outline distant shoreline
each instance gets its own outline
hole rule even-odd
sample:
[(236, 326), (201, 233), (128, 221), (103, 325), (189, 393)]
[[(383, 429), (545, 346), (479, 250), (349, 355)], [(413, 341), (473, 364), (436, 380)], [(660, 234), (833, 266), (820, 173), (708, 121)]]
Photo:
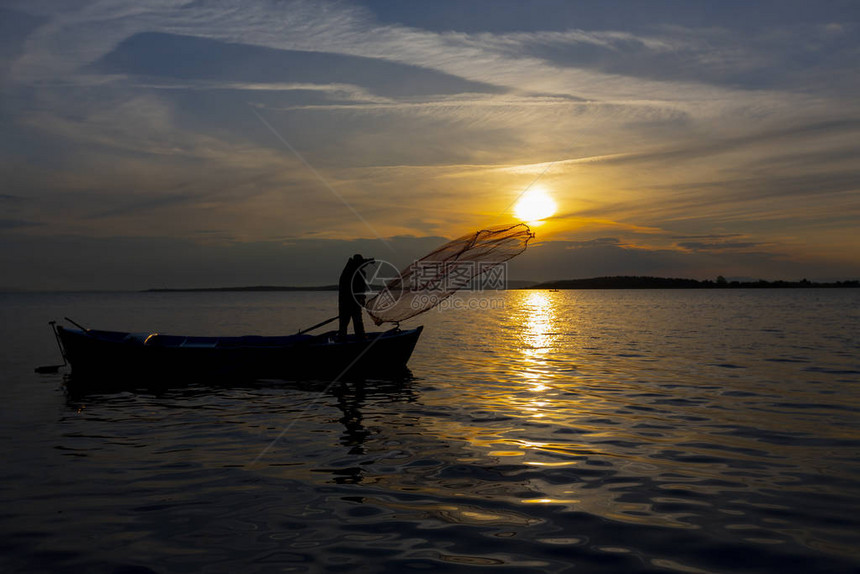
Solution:
[(141, 292), (148, 293), (194, 292), (274, 292), (297, 291), (338, 291), (338, 285), (325, 285), (323, 286), (310, 286), (306, 287), (300, 286), (254, 286), (232, 287), (194, 288), (155, 288), (147, 289)]
[(735, 289), (739, 288), (750, 289), (821, 288), (855, 288), (860, 287), (860, 281), (856, 280), (829, 282), (814, 282), (806, 280), (796, 281), (786, 281), (782, 280), (772, 281), (759, 280), (755, 281), (730, 281), (720, 278), (716, 280), (705, 280), (701, 281), (693, 279), (648, 277), (644, 276), (617, 276), (584, 279), (564, 280), (545, 282), (534, 285), (530, 289)]
[[(855, 280), (838, 281), (834, 282), (790, 281), (779, 280), (775, 281), (760, 280), (756, 281), (701, 280), (678, 278), (667, 278), (640, 276), (616, 276), (583, 279), (561, 280), (538, 283), (526, 286), (511, 286), (508, 290), (531, 289), (670, 289), (763, 289), (808, 288), (860, 288), (860, 281)], [(337, 291), (338, 285), (325, 285), (321, 286), (257, 286), (196, 288), (152, 288), (141, 291), (147, 293), (223, 292), (296, 292)]]

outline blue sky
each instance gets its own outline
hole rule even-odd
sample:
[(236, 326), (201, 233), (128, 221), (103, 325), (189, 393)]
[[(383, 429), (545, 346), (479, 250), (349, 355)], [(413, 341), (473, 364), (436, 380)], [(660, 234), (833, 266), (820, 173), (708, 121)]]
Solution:
[(509, 205), (534, 179), (558, 204), (557, 214), (537, 228), (539, 242), (512, 265), (513, 277), (541, 280), (613, 274), (832, 279), (860, 278), (860, 78), (859, 3), (840, 1), (684, 2), (440, 1), (431, 2), (129, 1), (30, 0), (5, 2), (0, 10), (0, 259), (4, 271), (0, 288), (67, 289), (332, 283), (345, 259), (357, 249), (402, 264), (448, 238), (514, 218)]

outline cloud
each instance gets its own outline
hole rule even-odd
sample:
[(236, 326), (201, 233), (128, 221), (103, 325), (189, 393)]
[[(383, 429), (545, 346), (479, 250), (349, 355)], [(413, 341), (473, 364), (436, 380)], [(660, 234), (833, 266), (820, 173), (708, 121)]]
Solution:
[(0, 218), (0, 231), (4, 230), (13, 229), (36, 226), (41, 224), (34, 222), (25, 220), (2, 218)]
[(829, 28), (832, 22), (850, 20), (856, 13), (850, 0), (839, 0), (811, 5), (804, 0), (760, 0), (753, 5), (742, 2), (724, 2), (715, 4), (709, 0), (688, 0), (680, 4), (674, 0), (652, 0), (646, 3), (635, 0), (619, 0), (597, 4), (572, 2), (565, 0), (543, 0), (527, 3), (516, 0), (473, 0), (465, 4), (459, 0), (441, 0), (413, 5), (391, 0), (366, 0), (362, 3), (367, 6), (381, 22), (439, 32), (450, 32), (507, 34), (517, 32), (565, 32), (574, 26), (589, 30), (627, 30), (651, 32), (662, 27), (713, 28), (734, 28), (749, 32), (771, 25), (788, 26), (798, 24), (810, 24)]
[[(672, 162), (710, 157), (724, 153), (733, 153), (753, 146), (765, 146), (778, 143), (783, 147), (789, 142), (794, 141), (808, 142), (810, 138), (817, 138), (842, 134), (860, 134), (860, 117), (855, 118), (845, 118), (805, 124), (804, 123), (779, 127), (733, 137), (714, 137), (698, 143), (688, 143), (642, 153), (610, 156), (599, 161), (610, 164)], [(859, 152), (855, 147), (849, 150), (841, 150), (848, 157)]]
[(99, 239), (77, 235), (48, 237), (0, 234), (0, 267), (16, 271), (3, 277), (0, 287), (6, 289), (29, 288), (48, 290), (66, 289), (133, 290), (163, 287), (181, 287), (186, 288), (220, 286), (273, 285), (334, 285), (346, 260), (356, 252), (385, 258), (400, 268), (446, 241), (439, 237), (393, 237), (388, 239), (398, 247), (395, 259), (380, 241), (372, 239), (336, 240), (327, 239), (297, 238), (274, 241), (209, 242), (160, 237), (115, 236)]
[(199, 80), (220, 80), (249, 83), (259, 88), (271, 83), (325, 84), (336, 78), (338, 83), (356, 86), (374, 94), (387, 97), (408, 97), (469, 92), (482, 93), (498, 93), (501, 89), (488, 84), (472, 81), (430, 69), (372, 58), (317, 51), (303, 51), (238, 44), (197, 37), (148, 32), (136, 34), (120, 43), (116, 48), (88, 67), (98, 73), (119, 74)]
[[(215, 240), (122, 236), (96, 238), (74, 235), (47, 236), (12, 234), (0, 234), (0, 266), (15, 271), (4, 276), (0, 288), (131, 290), (165, 287), (177, 288), (260, 285), (333, 285), (346, 259), (356, 252), (390, 261), (399, 269), (448, 240), (437, 236), (403, 236), (387, 238), (395, 247), (394, 256), (376, 239), (323, 239), (299, 237), (285, 238), (279, 241), (238, 241), (222, 238)], [(760, 252), (700, 252), (629, 247), (616, 242), (613, 237), (591, 242), (547, 242), (530, 247), (524, 254), (510, 262), (508, 278), (538, 281), (616, 275), (649, 275), (711, 279), (718, 275), (774, 279), (807, 277), (811, 279), (857, 278), (856, 267), (826, 265), (816, 262), (792, 261), (779, 254)], [(211, 235), (214, 230), (201, 230), (197, 235)]]
[(855, 18), (823, 5), (805, 21), (797, 5), (734, 25), (729, 9), (709, 8), (714, 20), (696, 23), (697, 9), (649, 5), (650, 17), (636, 20), (642, 6), (585, 8), (562, 2), (519, 19), (500, 10), (452, 29), (430, 14), (476, 7), (401, 8), (343, 3), (261, 0), (233, 8), (218, 2), (153, 0), (86, 3), (36, 0), (12, 4), (23, 31), (0, 38), (0, 96), (0, 163), (8, 193), (27, 200), (9, 205), (8, 220), (42, 224), (7, 228), (6, 235), (176, 238), (178, 242), (263, 243), (289, 237), (346, 240), (368, 234), (367, 230), (253, 114), (254, 109), (382, 234), (452, 235), (509, 216), (502, 211), (536, 176), (552, 192), (562, 211), (540, 231), (559, 229), (545, 244), (570, 239), (548, 269), (576, 253), (584, 268), (686, 269), (731, 265), (730, 256), (762, 261), (776, 270), (783, 255), (860, 251), (851, 234), (860, 218), (857, 200), (860, 115), (857, 94)]
[(582, 241), (569, 241), (565, 242), (566, 249), (578, 249), (599, 247), (606, 246), (621, 246), (621, 240), (614, 237), (602, 237), (594, 239)]
[(298, 96), (299, 101), (290, 105), (291, 109), (310, 108), (317, 106), (332, 109), (339, 105), (398, 105), (394, 100), (376, 95), (358, 86), (341, 83), (330, 83), (324, 84), (279, 82), (259, 83), (223, 81), (154, 79), (148, 79), (137, 82), (128, 82), (129, 87), (140, 89), (167, 90), (189, 90), (267, 92), (290, 92)]
[[(163, 2), (141, 2), (132, 7), (124, 2), (105, 2), (79, 10), (54, 6), (51, 23), (41, 28), (29, 39), (27, 53), (17, 62), (14, 72), (19, 81), (30, 83), (66, 78), (105, 56), (140, 34), (165, 34), (196, 36), (203, 42), (218, 41), (233, 44), (236, 51), (253, 49), (248, 45), (284, 51), (322, 52), (340, 55), (342, 59), (357, 57), (411, 66), (477, 83), (532, 92), (570, 95), (596, 99), (665, 100), (712, 98), (721, 94), (713, 88), (703, 89), (690, 82), (681, 93), (662, 83), (577, 68), (561, 68), (524, 53), (512, 53), (505, 39), (489, 35), (441, 34), (397, 26), (380, 26), (361, 9), (340, 4), (260, 1), (244, 5), (242, 11), (225, 12), (205, 3), (186, 3), (179, 5)], [(581, 33), (598, 43), (614, 35)], [(656, 42), (645, 38), (638, 40), (647, 46)], [(614, 37), (628, 38), (629, 34), (618, 33)], [(549, 42), (557, 36), (548, 33)]]
[(751, 242), (701, 242), (688, 241), (678, 243), (678, 246), (684, 249), (701, 252), (702, 251), (727, 251), (744, 250), (752, 248), (760, 248), (762, 244)]
[(0, 80), (5, 76), (11, 63), (22, 54), (26, 37), (47, 20), (17, 11), (0, 8), (0, 45)]
[(769, 279), (815, 277), (821, 280), (857, 276), (857, 268), (850, 265), (841, 265), (812, 260), (791, 259), (784, 253), (761, 250), (749, 251), (741, 249), (689, 250), (633, 247), (607, 240), (591, 242), (550, 241), (531, 247), (524, 255), (510, 262), (509, 273), (510, 278), (543, 281), (604, 276), (642, 275), (712, 279), (718, 275)]
[(496, 41), (504, 42), (512, 53), (530, 55), (562, 67), (585, 68), (606, 73), (646, 79), (695, 82), (751, 90), (794, 87), (804, 81), (817, 81), (816, 90), (842, 88), (857, 82), (849, 78), (839, 78), (841, 72), (849, 72), (857, 55), (857, 46), (843, 41), (842, 37), (825, 27), (795, 24), (790, 27), (767, 28), (753, 35), (740, 29), (667, 27), (642, 35), (619, 32), (588, 32), (577, 30), (549, 33), (508, 34)]
[(720, 240), (731, 239), (741, 237), (741, 234), (730, 234), (725, 233), (721, 234), (711, 234), (689, 235), (685, 235), (673, 236), (672, 239), (679, 240)]

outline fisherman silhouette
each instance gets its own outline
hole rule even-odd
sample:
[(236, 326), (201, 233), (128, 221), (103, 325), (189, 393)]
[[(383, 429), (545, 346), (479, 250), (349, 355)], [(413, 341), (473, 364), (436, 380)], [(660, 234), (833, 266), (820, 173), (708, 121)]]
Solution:
[(338, 285), (339, 337), (345, 339), (350, 320), (352, 321), (355, 334), (361, 338), (365, 338), (365, 333), (362, 316), (362, 312), (365, 299), (365, 294), (368, 288), (362, 267), (367, 263), (375, 261), (371, 259), (365, 259), (361, 254), (356, 254), (349, 259), (340, 276)]

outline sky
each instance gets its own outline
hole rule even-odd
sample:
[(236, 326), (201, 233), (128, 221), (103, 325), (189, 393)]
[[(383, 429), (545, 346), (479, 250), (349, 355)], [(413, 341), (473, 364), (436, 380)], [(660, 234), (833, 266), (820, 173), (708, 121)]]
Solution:
[(855, 1), (567, 1), (471, 0), (330, 2), (270, 0), (3, 0), (0, 11), (0, 289), (55, 290), (334, 284), (346, 259), (357, 251), (401, 266), (451, 238), (518, 219), (512, 206), (523, 192), (538, 190), (553, 199), (557, 212), (535, 226), (536, 240), (509, 268), (509, 278), (539, 281), (613, 275), (831, 280), (860, 279), (860, 4)]

